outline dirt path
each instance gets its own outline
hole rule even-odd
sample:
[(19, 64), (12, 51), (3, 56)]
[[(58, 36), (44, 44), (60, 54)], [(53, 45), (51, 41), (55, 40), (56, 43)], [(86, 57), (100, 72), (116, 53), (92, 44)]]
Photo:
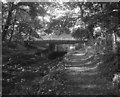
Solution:
[(58, 77), (59, 82), (63, 82), (65, 84), (62, 84), (62, 88), (58, 89), (57, 87), (56, 92), (56, 93), (59, 92), (59, 94), (74, 95), (94, 95), (111, 94), (118, 94), (118, 92), (116, 88), (114, 87), (113, 86), (112, 82), (108, 81), (106, 78), (101, 75), (99, 70), (98, 69), (99, 65), (103, 64), (103, 63), (99, 56), (96, 55), (94, 49), (91, 47), (87, 47), (86, 49), (82, 50), (80, 50), (67, 54), (63, 61), (65, 66), (64, 70), (61, 71), (62, 73), (56, 76)]

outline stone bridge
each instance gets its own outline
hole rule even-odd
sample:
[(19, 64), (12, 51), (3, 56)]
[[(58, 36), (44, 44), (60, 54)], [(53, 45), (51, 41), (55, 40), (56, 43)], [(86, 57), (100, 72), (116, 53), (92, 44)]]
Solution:
[(71, 45), (81, 43), (81, 44), (86, 42), (88, 41), (82, 40), (40, 40), (38, 41), (23, 41), (26, 43), (33, 44), (44, 45), (48, 45), (50, 47), (48, 48), (56, 51), (58, 51), (58, 49), (56, 49), (56, 46), (61, 45), (65, 44), (64, 45), (70, 44)]
[(29, 43), (27, 44), (31, 45), (35, 46), (34, 45), (36, 46), (37, 45), (39, 49), (38, 53), (39, 51), (41, 54), (41, 56), (45, 57), (50, 55), (54, 53), (59, 53), (57, 54), (55, 55), (57, 55), (60, 53), (63, 54), (61, 53), (68, 52), (70, 48), (70, 46), (77, 45), (81, 43), (82, 44), (88, 41), (82, 40), (40, 40), (38, 41), (24, 41), (24, 43)]

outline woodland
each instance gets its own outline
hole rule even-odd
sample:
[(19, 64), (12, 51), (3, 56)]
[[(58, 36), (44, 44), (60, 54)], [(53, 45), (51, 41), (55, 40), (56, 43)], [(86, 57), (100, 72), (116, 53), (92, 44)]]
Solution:
[[(66, 63), (63, 61), (68, 53), (73, 53), (77, 50), (81, 50), (84, 51), (89, 45), (92, 49), (88, 50), (88, 52), (94, 51), (95, 55), (99, 57), (99, 58), (105, 63), (99, 66), (100, 74), (105, 77), (108, 81), (112, 81), (112, 78), (115, 73), (119, 73), (120, 71), (119, 67), (120, 63), (120, 7), (119, 3), (115, 2), (56, 2), (2, 2), (2, 9), (0, 13), (1, 17), (0, 22), (2, 25), (1, 29), (2, 35), (1, 33), (2, 49), (2, 95), (30, 95), (53, 94), (57, 94), (59, 95), (63, 93), (65, 85), (61, 86), (56, 80), (60, 79), (65, 80), (67, 79), (61, 78), (62, 74), (57, 72), (58, 69), (64, 68)], [(24, 42), (26, 41), (37, 41), (52, 40), (51, 36), (55, 36), (59, 39), (62, 34), (65, 37), (62, 40), (69, 35), (73, 38), (69, 38), (69, 40), (80, 40), (82, 41), (87, 40), (87, 42), (79, 43), (74, 50), (69, 51), (57, 52), (51, 51), (51, 46), (46, 44), (32, 44)], [(50, 84), (50, 81), (45, 82), (50, 75), (51, 77), (55, 76), (54, 83)], [(64, 45), (62, 47), (64, 50)], [(60, 82), (65, 82), (60, 80)], [(45, 83), (48, 85), (43, 84)], [(72, 54), (71, 57), (72, 59)], [(90, 60), (93, 61), (95, 60)]]

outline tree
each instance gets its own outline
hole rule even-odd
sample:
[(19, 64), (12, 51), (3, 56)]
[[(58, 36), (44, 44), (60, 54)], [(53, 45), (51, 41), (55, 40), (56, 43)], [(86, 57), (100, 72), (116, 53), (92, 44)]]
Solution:
[[(102, 29), (100, 33), (102, 34), (100, 35), (104, 34), (105, 38), (107, 39), (108, 34), (112, 35), (114, 33), (118, 35), (119, 35), (119, 22), (117, 22), (118, 20), (119, 7), (118, 3), (109, 3), (95, 2), (97, 3), (91, 2), (68, 2), (61, 4), (55, 2), (51, 3), (37, 2), (32, 3), (26, 2), (28, 3), (23, 2), (22, 2), (15, 3), (9, 3), (3, 4), (3, 21), (4, 19), (3, 26), (3, 34), (2, 32), (3, 39), (3, 41), (7, 35), (8, 37), (10, 32), (11, 34), (11, 36), (15, 36), (16, 37), (18, 35), (17, 32), (22, 38), (24, 33), (25, 37), (36, 37), (41, 38), (39, 37), (38, 36), (38, 32), (41, 33), (41, 29), (47, 34), (53, 33), (59, 35), (63, 33), (65, 33), (72, 34), (74, 38), (81, 39), (87, 38), (90, 40), (94, 40), (94, 29), (99, 26)], [(14, 19), (16, 22), (14, 23), (14, 27), (13, 26)], [(16, 19), (13, 18), (17, 17), (16, 18)], [(13, 31), (13, 27), (14, 29), (14, 31)], [(14, 32), (13, 35), (12, 32)], [(14, 39), (14, 37), (11, 38)], [(11, 7), (11, 11), (10, 9)], [(16, 10), (16, 14), (15, 12)]]
[[(41, 24), (37, 25), (36, 26), (35, 20), (36, 22), (35, 18), (38, 14), (42, 16), (44, 16), (46, 12), (44, 8), (40, 6), (41, 4), (42, 3), (34, 2), (35, 3), (27, 2), (18, 2), (17, 4), (13, 2), (7, 2), (9, 3), (2, 4), (3, 8), (2, 11), (3, 9), (3, 20), (4, 18), (3, 25), (2, 40), (4, 41), (12, 28), (12, 25), (11, 27), (13, 20), (15, 23), (13, 24), (18, 25), (20, 24), (18, 23), (25, 22), (29, 22), (32, 26), (33, 30), (34, 29), (33, 33), (36, 32), (35, 30), (39, 27), (38, 26), (40, 27), (38, 28), (43, 28), (39, 25)], [(16, 21), (14, 21), (14, 19), (16, 16)], [(13, 35), (12, 33), (11, 35)]]

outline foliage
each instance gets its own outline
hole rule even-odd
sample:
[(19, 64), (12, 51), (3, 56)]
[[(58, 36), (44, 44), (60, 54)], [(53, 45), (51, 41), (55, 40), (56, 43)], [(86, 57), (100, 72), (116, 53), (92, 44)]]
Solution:
[(73, 37), (77, 38), (78, 39), (83, 39), (81, 38), (85, 39), (87, 38), (88, 40), (89, 37), (88, 32), (89, 34), (88, 30), (84, 29), (79, 29), (81, 28), (77, 29), (74, 33), (73, 31), (73, 35), (72, 33)]
[[(3, 4), (3, 10), (2, 8), (3, 12), (3, 31), (2, 35), (3, 39), (3, 41), (8, 34), (9, 36), (10, 31), (12, 34), (11, 35), (11, 36), (17, 34), (18, 31), (20, 33), (17, 35), (21, 35), (22, 31), (25, 30), (24, 32), (29, 33), (27, 34), (31, 34), (31, 32), (34, 33), (33, 36), (34, 38), (34, 36), (38, 36), (36, 30), (37, 29), (38, 29), (42, 28), (41, 24), (37, 23), (35, 19), (35, 17), (39, 14), (37, 13), (41, 13), (38, 15), (44, 16), (45, 12), (46, 13), (45, 9), (40, 6), (40, 3), (33, 2), (35, 3), (27, 2), (19, 2), (16, 4), (15, 5), (13, 1), (12, 3), (10, 2)], [(11, 26), (13, 25), (14, 31), (13, 31), (11, 32), (12, 29)], [(30, 31), (27, 29), (30, 28)], [(14, 22), (14, 26), (13, 23), (13, 21)], [(36, 35), (35, 34), (36, 31)]]
[[(71, 34), (74, 38), (83, 40), (86, 39), (88, 40), (88, 44), (85, 45), (94, 44), (92, 46), (97, 53), (104, 53), (109, 54), (112, 47), (112, 35), (113, 33), (120, 36), (119, 14), (120, 10), (118, 3), (109, 3), (95, 2), (97, 3), (91, 2), (67, 2), (60, 4), (55, 2), (49, 3), (51, 2), (17, 2), (19, 3), (12, 2), (2, 3), (2, 13), (3, 17), (2, 22), (2, 37), (3, 41), (5, 41), (8, 46), (3, 45), (3, 72), (3, 87), (3, 93), (24, 94), (31, 94), (42, 94), (43, 91), (47, 91), (44, 85), (40, 86), (41, 78), (46, 79), (46, 77), (43, 77), (52, 71), (57, 69), (66, 64), (57, 64), (63, 59), (57, 59), (52, 61), (50, 60), (42, 59), (41, 56), (44, 56), (45, 53), (41, 51), (41, 47), (35, 45), (38, 45), (33, 43), (33, 46), (28, 43), (28, 44), (21, 45), (20, 43), (25, 40), (30, 40), (41, 39), (42, 36), (41, 33), (50, 34), (57, 34), (58, 36), (64, 33)], [(116, 62), (118, 65), (118, 61), (115, 55), (111, 54), (109, 55), (101, 57), (104, 62), (99, 69), (104, 71), (103, 74), (107, 75), (109, 70), (110, 74), (116, 70)], [(59, 88), (59, 82), (53, 79), (52, 84), (57, 85)], [(54, 58), (54, 54), (51, 54), (47, 57)], [(52, 89), (47, 93), (54, 92), (54, 89)], [(100, 28), (98, 31), (94, 29)], [(39, 45), (44, 47), (44, 44)], [(62, 53), (57, 55), (59, 56), (63, 53), (59, 52)], [(57, 73), (54, 74), (58, 77)], [(10, 43), (6, 42), (7, 41), (12, 42)], [(114, 67), (114, 70), (110, 69)], [(15, 87), (12, 90), (11, 87)], [(36, 90), (40, 88), (40, 91)], [(47, 51), (44, 52), (48, 54)], [(55, 54), (56, 59), (57, 54)], [(107, 67), (106, 68), (103, 69), (103, 67)], [(42, 90), (42, 88), (45, 89), (46, 90)], [(37, 52), (38, 50), (39, 48), (39, 52)], [(95, 55), (97, 56), (101, 54)], [(46, 86), (48, 86), (48, 82)], [(59, 77), (56, 78), (59, 79)]]
[[(33, 3), (27, 2), (20, 2), (16, 3), (12, 2), (11, 4), (10, 2), (2, 5), (2, 6), (4, 10), (2, 10), (3, 16), (3, 39), (4, 41), (4, 37), (9, 36), (9, 39), (12, 35), (16, 37), (18, 34), (19, 32), (22, 37), (21, 33), (24, 33), (28, 35), (28, 37), (31, 35), (31, 37), (38, 37), (38, 35), (36, 34), (42, 33), (37, 30), (44, 29), (43, 31), (47, 34), (54, 33), (58, 35), (62, 34), (63, 33), (68, 33), (70, 34), (75, 32), (75, 29), (78, 34), (73, 34), (74, 37), (79, 37), (78, 39), (82, 38), (81, 35), (81, 34), (76, 30), (81, 28), (81, 26), (85, 26), (84, 29), (87, 30), (87, 34), (85, 30), (85, 36), (93, 37), (94, 29), (96, 26), (100, 26), (104, 33), (105, 31), (106, 35), (107, 33), (112, 34), (113, 32), (119, 35), (119, 28), (118, 13), (120, 12), (118, 3), (114, 3), (109, 2), (105, 3), (101, 2), (65, 2), (62, 4), (61, 4), (54, 2), (53, 3), (49, 2), (31, 2)], [(30, 33), (32, 32), (33, 33), (35, 33), (32, 35)], [(38, 18), (39, 16), (40, 18), (40, 19)], [(83, 24), (80, 23), (83, 22)], [(13, 23), (14, 21), (14, 25)], [(77, 29), (76, 27), (77, 25)]]

